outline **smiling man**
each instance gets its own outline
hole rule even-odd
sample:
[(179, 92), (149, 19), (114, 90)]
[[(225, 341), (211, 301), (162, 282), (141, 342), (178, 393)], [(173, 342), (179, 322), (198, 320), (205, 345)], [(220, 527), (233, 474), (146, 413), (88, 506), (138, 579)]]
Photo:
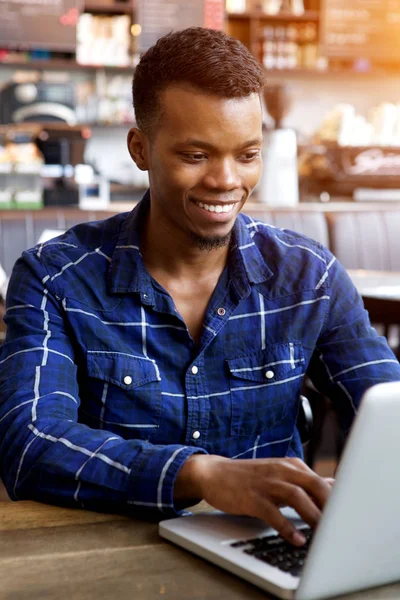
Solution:
[(344, 429), (349, 429), (363, 392), (375, 382), (400, 379), (400, 366), (385, 342), (371, 327), (359, 296), (342, 268), (328, 250), (306, 237), (257, 222), (240, 213), (261, 175), (262, 115), (260, 97), (264, 83), (262, 69), (242, 44), (221, 32), (192, 28), (163, 37), (141, 59), (134, 76), (133, 89), (137, 126), (128, 133), (129, 152), (139, 168), (149, 172), (150, 188), (134, 211), (99, 222), (77, 225), (62, 236), (25, 252), (14, 268), (7, 299), (7, 339), (0, 352), (0, 473), (11, 497), (102, 510), (126, 512), (145, 517), (171, 515), (201, 499), (226, 512), (258, 516), (273, 525), (287, 540), (300, 545), (305, 540), (279, 512), (280, 505), (291, 504), (312, 527), (317, 523), (331, 486), (302, 463), (302, 446), (296, 424), (302, 382), (306, 371), (318, 388), (335, 401)]
[[(209, 93), (209, 86), (205, 86), (206, 92), (189, 82), (172, 82), (162, 94), (160, 115), (153, 122), (141, 121), (141, 104), (135, 104), (141, 129), (132, 129), (128, 138), (130, 152), (139, 168), (148, 170), (150, 183), (150, 205), (145, 234), (142, 238), (141, 252), (147, 269), (154, 279), (170, 293), (196, 345), (200, 343), (207, 307), (226, 264), (233, 227), (237, 216), (259, 179), (261, 172), (262, 117), (259, 93), (252, 91), (244, 97), (223, 98)], [(254, 88), (261, 85), (262, 76), (256, 64)], [(133, 83), (140, 86), (141, 68), (146, 69), (146, 57)], [(200, 35), (193, 30), (189, 35)], [(198, 80), (192, 73), (192, 80)]]

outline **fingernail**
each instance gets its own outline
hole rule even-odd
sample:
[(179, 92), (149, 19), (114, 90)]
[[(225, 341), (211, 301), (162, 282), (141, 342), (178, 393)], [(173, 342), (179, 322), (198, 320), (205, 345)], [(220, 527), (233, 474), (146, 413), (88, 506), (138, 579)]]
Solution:
[(299, 545), (304, 545), (306, 542), (306, 538), (298, 531), (294, 531), (296, 532), (293, 532), (291, 537), (294, 544)]

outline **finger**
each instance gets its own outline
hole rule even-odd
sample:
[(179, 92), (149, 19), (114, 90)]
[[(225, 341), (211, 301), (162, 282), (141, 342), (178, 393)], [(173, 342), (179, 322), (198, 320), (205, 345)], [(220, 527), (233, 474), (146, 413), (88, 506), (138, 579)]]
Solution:
[(286, 457), (284, 460), (290, 465), (298, 469), (302, 470), (306, 472), (313, 472), (311, 468), (300, 458), (296, 457)]
[(323, 508), (331, 492), (331, 486), (313, 471), (299, 458), (286, 458), (275, 460), (272, 466), (269, 464), (269, 470), (273, 478), (278, 481), (291, 483), (305, 490), (316, 503), (321, 510)]
[(296, 546), (301, 546), (305, 544), (306, 540), (304, 536), (299, 532), (289, 520), (285, 518), (276, 506), (269, 499), (264, 499), (256, 516), (269, 524), (272, 528), (276, 530), (281, 537), (287, 542)]
[(278, 503), (283, 500), (285, 504), (295, 509), (302, 519), (314, 529), (317, 525), (321, 516), (321, 511), (312, 498), (301, 488), (295, 485), (285, 482), (280, 482), (279, 488), (273, 492)]
[(334, 484), (335, 483), (335, 479), (330, 477), (325, 477), (324, 480), (332, 487)]
[(323, 508), (332, 490), (332, 485), (330, 484), (311, 470), (307, 471), (293, 469), (291, 476), (286, 480), (306, 491), (308, 495), (312, 497), (320, 509)]
[(310, 485), (305, 487), (305, 489), (310, 496), (315, 500), (320, 509), (323, 509), (331, 493), (332, 489), (332, 485), (327, 482), (324, 478), (322, 478), (315, 474), (310, 481)]

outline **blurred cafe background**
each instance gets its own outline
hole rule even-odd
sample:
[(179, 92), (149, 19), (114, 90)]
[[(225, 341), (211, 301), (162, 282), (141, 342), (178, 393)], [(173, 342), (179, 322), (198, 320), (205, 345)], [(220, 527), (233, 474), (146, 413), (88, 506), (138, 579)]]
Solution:
[[(137, 170), (126, 149), (126, 133), (135, 122), (131, 99), (132, 76), (140, 54), (167, 32), (195, 25), (222, 29), (243, 42), (264, 67), (267, 83), (264, 98), (264, 174), (245, 212), (274, 225), (300, 231), (329, 247), (347, 268), (361, 292), (374, 323), (398, 353), (400, 313), (400, 1), (391, 0), (0, 0), (0, 295), (4, 295), (13, 264), (24, 249), (53, 236), (76, 223), (106, 217), (115, 212), (130, 210), (146, 190), (147, 174)], [(341, 437), (331, 429), (330, 451), (340, 453)], [(323, 435), (318, 433), (310, 458), (320, 442)]]
[(135, 168), (126, 150), (126, 132), (135, 121), (131, 99), (131, 76), (141, 53), (168, 31), (196, 25), (223, 29), (246, 45), (265, 68), (267, 83), (264, 101), (265, 131), (265, 173), (253, 200), (273, 207), (295, 206), (304, 202), (357, 201), (395, 201), (400, 199), (398, 176), (400, 169), (400, 3), (387, 0), (184, 0), (1, 0), (0, 5), (0, 210), (37, 210), (52, 206), (71, 206), (101, 209), (119, 202), (132, 203), (140, 197), (147, 184), (147, 176)]

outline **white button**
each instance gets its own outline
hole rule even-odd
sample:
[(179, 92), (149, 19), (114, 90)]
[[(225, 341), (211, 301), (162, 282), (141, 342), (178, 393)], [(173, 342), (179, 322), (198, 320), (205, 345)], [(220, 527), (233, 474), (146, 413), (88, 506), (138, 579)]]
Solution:
[(223, 307), (219, 307), (217, 311), (218, 315), (223, 316), (224, 316), (226, 312), (224, 308)]
[(201, 435), (199, 431), (194, 431), (192, 435), (193, 440), (194, 439), (198, 439), (200, 436)]
[(124, 384), (129, 385), (132, 383), (132, 377), (128, 375), (126, 376), (125, 376), (123, 380), (124, 382)]
[(272, 370), (268, 370), (267, 372), (266, 370), (265, 377), (268, 379), (272, 379), (274, 376), (274, 372)]
[(195, 364), (191, 369), (192, 374), (194, 374), (194, 375), (198, 373), (198, 368)]

